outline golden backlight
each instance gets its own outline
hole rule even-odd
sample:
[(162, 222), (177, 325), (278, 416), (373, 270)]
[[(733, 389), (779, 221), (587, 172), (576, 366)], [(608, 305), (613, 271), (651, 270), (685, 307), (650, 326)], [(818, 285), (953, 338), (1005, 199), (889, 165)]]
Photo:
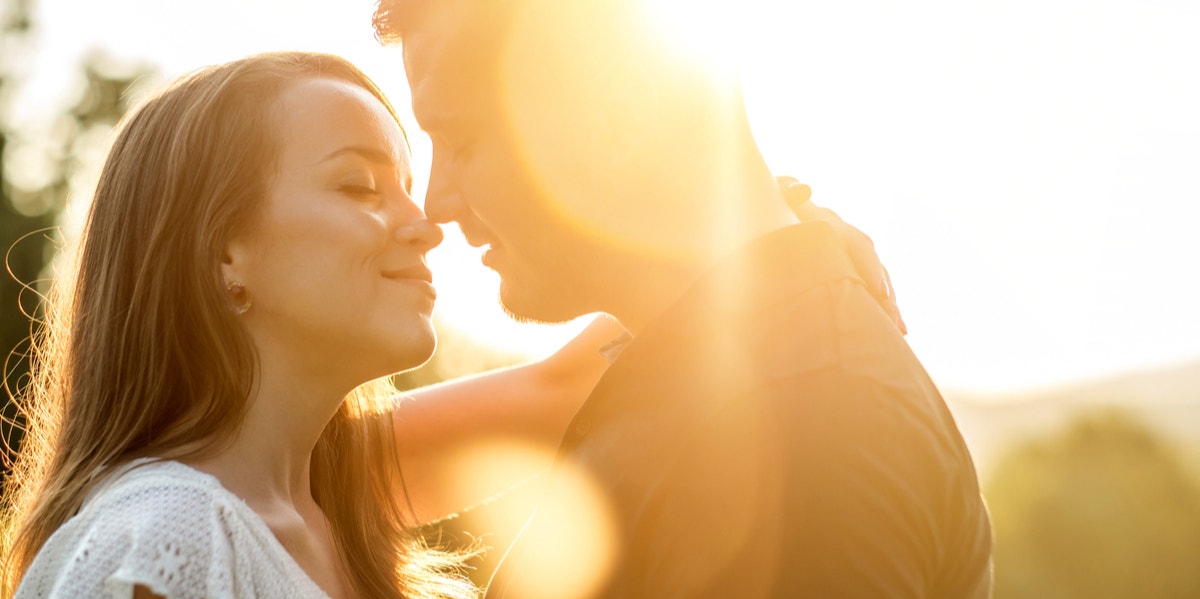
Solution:
[(590, 236), (630, 248), (631, 253), (672, 258), (695, 256), (723, 243), (702, 231), (738, 229), (728, 223), (744, 214), (737, 209), (714, 213), (711, 197), (734, 199), (745, 190), (732, 180), (724, 181), (712, 171), (735, 163), (743, 147), (738, 71), (747, 21), (753, 12), (739, 6), (735, 11), (714, 2), (687, 3), (668, 0), (650, 0), (638, 6), (641, 22), (620, 21), (591, 4), (539, 3), (515, 17), (501, 49), (500, 115), (512, 137), (512, 151), (559, 217), (554, 227), (577, 227), (579, 239)]
[(749, 1), (734, 3), (709, 0), (643, 0), (649, 18), (655, 27), (661, 31), (664, 41), (677, 47), (684, 54), (696, 60), (715, 77), (736, 85), (741, 67), (750, 57), (748, 52), (751, 18), (757, 3)]
[[(814, 198), (871, 235), (893, 275), (915, 348), (942, 387), (1010, 393), (1115, 372), (1195, 359), (1200, 353), (1200, 314), (1193, 307), (1200, 286), (1177, 259), (1197, 255), (1198, 185), (1194, 172), (1200, 153), (1200, 86), (1194, 74), (1200, 50), (1200, 14), (1194, 1), (1098, 3), (1079, 0), (990, 3), (650, 0), (668, 39), (680, 34), (715, 60), (737, 57), (757, 141), (774, 171), (813, 184)], [(79, 57), (99, 47), (122, 60), (149, 60), (169, 76), (255, 52), (292, 48), (327, 51), (349, 57), (377, 80), (397, 105), (413, 139), (418, 190), (423, 188), (432, 151), (407, 110), (408, 93), (398, 49), (379, 49), (368, 24), (374, 1), (216, 0), (204, 3), (38, 0), (36, 55), (23, 59), (28, 75), (16, 89), (15, 123), (50, 122), (75, 92)], [(512, 325), (495, 306), (496, 276), (478, 264), (478, 253), (456, 238), (438, 249), (447, 257), (435, 266), (441, 316), (487, 341), (541, 356), (566, 337), (530, 327)], [(99, 153), (88, 149), (75, 184), (77, 205), (86, 205)], [(1145, 218), (1130, 218), (1130, 200)]]

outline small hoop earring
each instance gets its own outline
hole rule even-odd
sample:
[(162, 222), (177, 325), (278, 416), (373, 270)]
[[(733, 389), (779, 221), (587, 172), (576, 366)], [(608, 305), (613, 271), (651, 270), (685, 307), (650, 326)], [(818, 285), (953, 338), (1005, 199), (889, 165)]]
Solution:
[(244, 285), (236, 282), (228, 284), (227, 291), (233, 301), (233, 307), (236, 314), (241, 315), (246, 313), (252, 305), (251, 301)]

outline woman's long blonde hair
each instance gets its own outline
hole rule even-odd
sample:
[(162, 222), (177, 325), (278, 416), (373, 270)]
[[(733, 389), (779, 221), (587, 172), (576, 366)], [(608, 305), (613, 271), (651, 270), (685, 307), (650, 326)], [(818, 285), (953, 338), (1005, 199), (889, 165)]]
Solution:
[[(257, 365), (255, 349), (232, 309), (218, 268), (226, 242), (256, 219), (278, 154), (272, 108), (279, 93), (293, 81), (314, 76), (344, 80), (368, 90), (396, 117), (390, 104), (369, 77), (343, 59), (329, 55), (291, 52), (259, 55), (195, 72), (146, 102), (124, 122), (105, 163), (89, 213), (73, 272), (52, 291), (43, 324), (34, 340), (33, 379), (17, 401), (27, 422), (24, 441), (4, 491), (1, 596), (8, 597), (51, 534), (76, 513), (93, 482), (139, 457), (185, 458), (221, 449), (244, 419)], [(353, 392), (322, 434), (312, 456), (312, 493), (331, 523), (339, 553), (359, 595), (373, 597), (464, 597), (476, 594), (457, 572), (458, 558), (428, 548), (409, 532), (405, 511), (396, 503), (395, 490), (402, 487), (390, 416), (385, 408), (389, 390), (376, 381)]]

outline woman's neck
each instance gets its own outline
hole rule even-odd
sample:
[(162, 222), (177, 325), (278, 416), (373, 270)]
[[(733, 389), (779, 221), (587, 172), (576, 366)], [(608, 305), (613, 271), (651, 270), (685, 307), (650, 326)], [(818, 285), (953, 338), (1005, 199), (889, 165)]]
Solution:
[(320, 380), (317, 376), (273, 363), (269, 355), (262, 355), (260, 372), (249, 401), (245, 417), (230, 441), (214, 454), (188, 463), (217, 477), (225, 487), (251, 504), (276, 505), (282, 502), (298, 507), (313, 505), (310, 483), (311, 454), (320, 436), (344, 399), (346, 392), (343, 388)]

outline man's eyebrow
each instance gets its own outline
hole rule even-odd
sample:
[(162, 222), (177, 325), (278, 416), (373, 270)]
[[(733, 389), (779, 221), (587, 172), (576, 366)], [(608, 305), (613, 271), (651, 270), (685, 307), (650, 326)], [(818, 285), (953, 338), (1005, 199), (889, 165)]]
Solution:
[(416, 118), (417, 124), (422, 131), (429, 132), (446, 127), (452, 124), (453, 119), (452, 115), (447, 114), (445, 110), (440, 106), (434, 110), (422, 110), (420, 105), (415, 104), (413, 113)]
[(421, 114), (416, 114), (417, 123), (420, 129), (431, 136), (444, 137), (454, 137), (474, 134), (479, 132), (481, 121), (465, 110), (453, 111), (440, 106), (437, 110), (428, 112), (416, 111)]
[(444, 78), (431, 82), (424, 82), (419, 91), (414, 92), (413, 113), (420, 129), (428, 133), (471, 129), (480, 121), (478, 101), (466, 101), (463, 96), (474, 91), (459, 85), (453, 85)]

